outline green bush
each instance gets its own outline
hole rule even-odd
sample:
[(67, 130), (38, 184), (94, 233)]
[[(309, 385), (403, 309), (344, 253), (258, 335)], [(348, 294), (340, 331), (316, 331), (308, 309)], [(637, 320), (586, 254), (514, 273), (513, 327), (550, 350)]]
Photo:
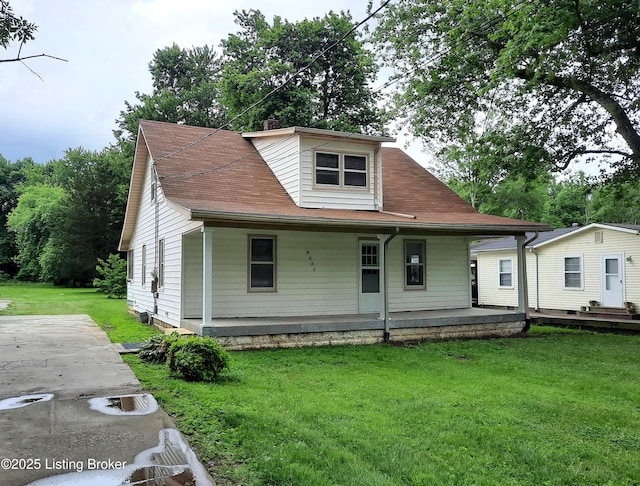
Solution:
[(228, 352), (219, 344), (213, 339), (209, 337), (190, 336), (188, 337), (182, 337), (174, 341), (170, 346), (167, 358), (170, 370), (185, 379), (191, 381), (204, 381), (211, 382), (215, 381), (220, 373), (228, 367)]
[(94, 278), (93, 285), (101, 292), (106, 293), (109, 298), (125, 298), (127, 291), (127, 286), (126, 282), (127, 272), (127, 262), (121, 258), (118, 254), (110, 254), (107, 260), (98, 259), (99, 264), (95, 269), (103, 278)]
[(143, 360), (154, 363), (165, 363), (167, 360), (167, 356), (169, 349), (173, 343), (180, 339), (180, 336), (176, 331), (168, 335), (157, 335), (148, 339), (140, 346), (140, 350), (138, 352), (138, 356)]

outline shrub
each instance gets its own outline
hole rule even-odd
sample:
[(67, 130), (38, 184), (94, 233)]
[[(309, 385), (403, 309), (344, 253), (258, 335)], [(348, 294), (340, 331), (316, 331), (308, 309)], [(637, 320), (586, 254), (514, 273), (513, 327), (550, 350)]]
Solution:
[(126, 296), (127, 290), (126, 278), (127, 276), (127, 262), (121, 258), (118, 254), (110, 254), (107, 260), (98, 259), (99, 264), (95, 270), (104, 278), (94, 278), (93, 285), (101, 292), (106, 293), (109, 298), (122, 298)]
[(208, 337), (203, 338), (199, 336), (191, 336), (187, 337), (182, 337), (174, 341), (169, 348), (168, 357), (168, 364), (171, 371), (190, 381), (204, 381), (211, 382), (215, 381), (219, 374), (228, 367), (228, 352), (212, 338)]
[(143, 360), (154, 363), (162, 363), (166, 362), (169, 349), (173, 343), (180, 339), (180, 336), (176, 331), (168, 335), (156, 335), (146, 340), (141, 346), (138, 355)]

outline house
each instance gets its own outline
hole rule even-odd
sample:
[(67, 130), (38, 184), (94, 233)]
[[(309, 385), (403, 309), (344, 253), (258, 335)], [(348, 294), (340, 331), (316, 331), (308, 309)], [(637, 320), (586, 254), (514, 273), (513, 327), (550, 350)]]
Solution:
[(392, 138), (297, 127), (242, 133), (141, 120), (137, 142), (127, 207), (119, 249), (128, 254), (128, 303), (130, 310), (163, 325), (186, 328), (203, 335), (215, 336), (232, 349), (241, 348), (412, 339), (438, 337), (507, 334), (521, 331), (526, 324), (526, 305), (513, 312), (472, 309), (468, 244), (480, 236), (514, 236), (524, 243), (525, 232), (550, 229), (540, 224), (480, 214), (399, 149), (381, 146)]
[[(581, 312), (590, 313), (631, 314), (640, 303), (640, 273), (637, 268), (640, 263), (640, 225), (604, 224), (595, 223), (580, 227), (563, 228), (541, 234), (533, 240), (533, 234), (528, 235), (526, 267), (528, 286), (528, 300), (531, 307), (540, 311), (560, 311), (573, 314)], [(516, 260), (516, 242), (512, 237), (490, 241), (485, 241), (472, 246), (472, 260), (477, 261), (478, 305), (512, 308), (518, 305), (518, 285)]]

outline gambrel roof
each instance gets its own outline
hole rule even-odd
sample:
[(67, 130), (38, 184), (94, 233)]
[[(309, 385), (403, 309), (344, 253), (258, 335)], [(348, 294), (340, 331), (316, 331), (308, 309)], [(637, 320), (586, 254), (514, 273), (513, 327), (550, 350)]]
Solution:
[[(276, 225), (323, 230), (389, 233), (398, 228), (405, 232), (431, 231), (489, 235), (521, 234), (527, 231), (548, 231), (547, 225), (479, 213), (399, 148), (382, 148), (382, 182), (384, 201), (382, 211), (371, 211), (340, 209), (307, 209), (296, 205), (250, 141), (237, 132), (141, 120), (135, 156), (128, 204), (120, 247), (126, 249), (134, 229), (147, 160), (149, 156), (155, 165), (162, 190), (168, 202), (190, 219), (227, 225)], [(331, 137), (334, 133), (323, 129), (324, 137)]]

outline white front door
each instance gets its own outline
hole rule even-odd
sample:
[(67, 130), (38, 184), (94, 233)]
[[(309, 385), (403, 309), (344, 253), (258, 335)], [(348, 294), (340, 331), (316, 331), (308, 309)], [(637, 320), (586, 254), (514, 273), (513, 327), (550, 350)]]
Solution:
[(369, 313), (381, 312), (381, 296), (380, 289), (381, 285), (380, 258), (380, 245), (378, 241), (360, 241), (359, 289), (359, 310), (360, 314)]
[(602, 255), (601, 260), (602, 284), (601, 283), (602, 295), (602, 306), (609, 307), (623, 307), (624, 293), (623, 256), (620, 254), (614, 254), (610, 255)]

